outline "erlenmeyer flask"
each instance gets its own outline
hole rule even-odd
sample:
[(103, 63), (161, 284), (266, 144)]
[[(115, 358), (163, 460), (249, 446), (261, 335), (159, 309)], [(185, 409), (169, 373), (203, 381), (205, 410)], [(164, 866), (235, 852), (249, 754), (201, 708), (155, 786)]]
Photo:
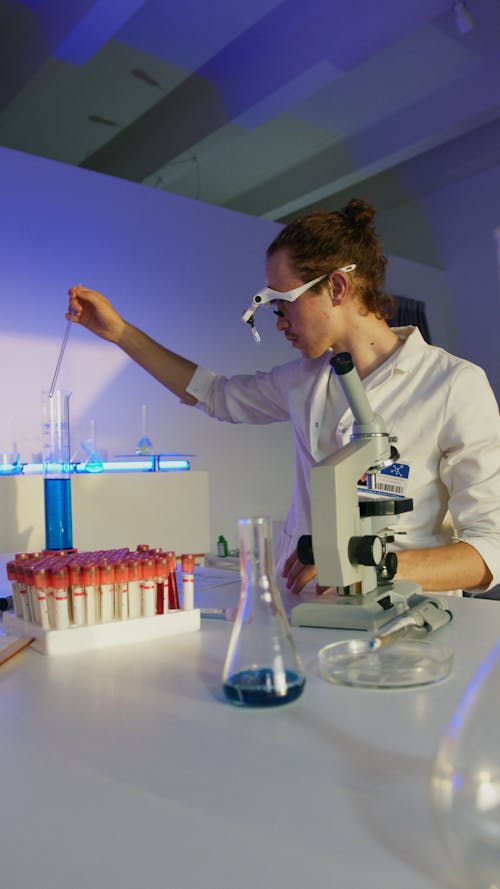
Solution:
[(269, 518), (243, 518), (238, 521), (239, 529), (241, 580), (241, 592), (237, 616), (233, 629), (223, 671), (223, 691), (233, 704), (259, 707), (285, 704), (299, 697), (303, 690), (305, 682), (305, 675), (293, 641), (274, 574), (271, 522)]
[(465, 690), (440, 744), (431, 777), (431, 797), (440, 832), (459, 879), (459, 885), (467, 889), (500, 889), (500, 725), (497, 708), (500, 691), (500, 640), (480, 665)]

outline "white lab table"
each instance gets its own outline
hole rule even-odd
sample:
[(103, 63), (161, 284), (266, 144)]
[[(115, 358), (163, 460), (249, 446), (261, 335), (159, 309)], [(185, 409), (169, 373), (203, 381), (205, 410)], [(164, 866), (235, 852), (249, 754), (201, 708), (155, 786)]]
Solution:
[[(467, 682), (500, 633), (500, 605), (496, 602), (452, 599), (455, 620), (439, 634), (439, 640), (455, 649), (453, 676), (437, 685), (402, 691), (363, 690), (331, 685), (318, 675), (316, 653), (324, 643), (354, 635), (346, 631), (299, 629), (293, 631), (308, 676), (303, 696), (290, 705), (269, 710), (239, 709), (224, 701), (219, 680), (232, 625), (225, 621), (204, 620), (200, 632), (121, 648), (64, 656), (44, 656), (28, 648), (0, 669), (0, 731), (2, 820), (0, 866), (1, 889), (157, 889), (255, 889), (262, 887), (350, 889), (447, 889), (455, 884), (435, 829), (428, 797), (428, 776), (439, 739)], [(232, 575), (227, 582), (204, 594), (204, 604), (232, 605), (239, 583)]]

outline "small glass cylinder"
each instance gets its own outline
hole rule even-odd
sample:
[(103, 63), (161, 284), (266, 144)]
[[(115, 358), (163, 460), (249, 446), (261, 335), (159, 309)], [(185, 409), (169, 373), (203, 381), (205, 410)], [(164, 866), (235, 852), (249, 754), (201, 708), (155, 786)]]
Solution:
[(261, 517), (239, 519), (239, 530), (241, 581), (241, 592), (238, 610), (223, 670), (223, 689), (227, 698), (236, 705), (260, 707), (281, 705), (292, 701), (299, 697), (305, 685), (305, 675), (293, 641), (274, 574), (271, 520)]
[(44, 501), (45, 505), (45, 545), (48, 550), (72, 549), (71, 467), (70, 462), (69, 408), (70, 391), (55, 390), (51, 396), (46, 392), (42, 392), (43, 424)]

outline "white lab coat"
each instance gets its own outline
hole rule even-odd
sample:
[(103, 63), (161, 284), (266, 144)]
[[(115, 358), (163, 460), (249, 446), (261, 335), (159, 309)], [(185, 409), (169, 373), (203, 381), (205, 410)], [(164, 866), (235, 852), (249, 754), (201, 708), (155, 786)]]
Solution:
[[(432, 547), (460, 540), (472, 544), (483, 557), (493, 576), (492, 586), (500, 582), (500, 418), (496, 401), (483, 369), (426, 343), (416, 327), (395, 329), (404, 342), (399, 350), (363, 381), (372, 409), (384, 418), (389, 435), (396, 435), (400, 460), (410, 468), (405, 495), (414, 499), (414, 511), (402, 515), (396, 527), (407, 535), (397, 539), (397, 549)], [(293, 428), (296, 452), (296, 472), (292, 502), (276, 552), (278, 576), (288, 555), (295, 549), (299, 536), (310, 533), (309, 468), (349, 441), (353, 419), (344, 397), (330, 376), (330, 351), (317, 359), (300, 358), (266, 372), (224, 378), (199, 367), (186, 390), (199, 400), (198, 407), (209, 415), (228, 422), (260, 424), (289, 420)], [(323, 426), (336, 418), (330, 436)]]

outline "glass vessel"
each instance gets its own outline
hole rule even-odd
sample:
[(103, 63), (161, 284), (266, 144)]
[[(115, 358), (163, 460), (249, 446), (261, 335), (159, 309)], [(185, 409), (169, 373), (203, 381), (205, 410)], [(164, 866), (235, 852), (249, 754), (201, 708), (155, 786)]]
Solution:
[(61, 390), (55, 390), (52, 395), (46, 392), (42, 393), (43, 421), (44, 502), (45, 506), (45, 529), (46, 549), (53, 550), (72, 548), (72, 524), (69, 419), (69, 400), (72, 393)]
[(136, 445), (136, 455), (148, 455), (153, 454), (154, 451), (153, 444), (149, 436), (148, 429), (148, 405), (143, 403), (141, 411), (142, 422), (141, 429), (141, 436)]
[(500, 693), (500, 640), (495, 646), (477, 670), (465, 690), (440, 744), (431, 777), (431, 799), (441, 836), (455, 867), (458, 884), (466, 889), (500, 889), (500, 723), (497, 710)]
[(223, 670), (223, 691), (231, 703), (243, 706), (263, 707), (281, 705), (292, 701), (299, 697), (305, 685), (305, 675), (293, 641), (274, 573), (271, 519), (262, 517), (239, 519), (241, 590), (238, 610)]

